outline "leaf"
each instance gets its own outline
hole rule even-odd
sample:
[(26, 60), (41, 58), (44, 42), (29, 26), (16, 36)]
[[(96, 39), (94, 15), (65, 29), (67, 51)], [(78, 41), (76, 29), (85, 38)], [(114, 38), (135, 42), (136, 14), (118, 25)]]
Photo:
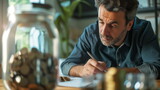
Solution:
[(74, 1), (73, 1), (69, 7), (70, 11), (69, 13), (68, 13), (70, 17), (72, 16), (76, 8), (79, 4), (79, 3), (83, 1), (84, 0), (76, 0)]
[[(70, 42), (69, 35), (70, 34), (69, 29), (68, 22), (71, 17), (72, 17), (75, 10), (79, 4), (80, 3), (84, 3), (89, 5), (88, 2), (87, 2), (84, 0), (73, 0), (70, 4), (70, 5), (64, 7), (64, 5), (63, 7), (60, 0), (57, 0), (58, 5), (60, 9), (60, 12), (56, 12), (55, 22), (54, 20), (54, 22), (59, 31), (60, 35), (60, 40), (61, 44), (60, 45), (61, 49), (60, 52), (61, 50), (61, 55), (59, 56), (63, 57), (67, 57), (70, 53), (72, 50), (74, 46), (73, 43)], [(68, 1), (72, 1), (70, 0), (65, 0)]]
[(60, 33), (61, 31), (60, 24), (62, 21), (60, 13), (56, 13), (54, 22), (59, 31)]

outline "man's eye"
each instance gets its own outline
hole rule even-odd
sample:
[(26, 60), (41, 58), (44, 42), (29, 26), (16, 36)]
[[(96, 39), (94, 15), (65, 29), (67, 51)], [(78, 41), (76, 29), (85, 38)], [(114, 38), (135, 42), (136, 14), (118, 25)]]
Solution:
[(101, 24), (105, 23), (101, 21), (99, 23)]
[(119, 26), (117, 24), (113, 24), (111, 25), (113, 28), (117, 28)]

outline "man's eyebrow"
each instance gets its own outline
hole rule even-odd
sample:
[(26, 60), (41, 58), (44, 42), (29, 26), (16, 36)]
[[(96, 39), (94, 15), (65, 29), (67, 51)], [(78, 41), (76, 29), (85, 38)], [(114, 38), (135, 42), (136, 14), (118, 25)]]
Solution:
[[(116, 21), (111, 21), (107, 23), (110, 24), (118, 24), (118, 25), (120, 24)], [(103, 21), (103, 20), (104, 19), (98, 18), (98, 20)]]
[(98, 18), (98, 20), (103, 21), (101, 18)]
[(118, 25), (120, 24), (116, 21), (112, 21), (107, 24), (118, 24)]

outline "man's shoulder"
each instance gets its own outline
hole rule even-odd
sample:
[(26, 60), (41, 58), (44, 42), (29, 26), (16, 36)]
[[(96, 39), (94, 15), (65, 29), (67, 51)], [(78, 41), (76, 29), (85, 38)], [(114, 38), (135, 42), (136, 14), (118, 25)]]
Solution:
[(141, 45), (145, 42), (148, 42), (153, 40), (153, 37), (155, 40), (156, 36), (153, 29), (151, 24), (150, 21), (145, 20), (141, 19), (140, 19), (136, 17), (134, 21), (134, 24), (131, 31), (129, 32), (130, 40), (134, 40), (131, 42), (137, 42), (135, 43)]
[(141, 19), (137, 17), (135, 17), (134, 22), (132, 29), (135, 30), (146, 30), (146, 28), (151, 28), (152, 27), (150, 21), (149, 21), (142, 19)]

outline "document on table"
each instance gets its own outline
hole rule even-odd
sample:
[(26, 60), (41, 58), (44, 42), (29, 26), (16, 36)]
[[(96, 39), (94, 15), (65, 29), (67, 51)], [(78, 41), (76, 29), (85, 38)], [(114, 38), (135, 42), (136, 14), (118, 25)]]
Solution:
[(71, 80), (70, 81), (58, 82), (59, 87), (60, 86), (71, 87), (87, 87), (91, 85), (95, 85), (99, 82), (96, 80), (90, 81), (86, 81), (82, 78), (76, 77), (70, 77)]

